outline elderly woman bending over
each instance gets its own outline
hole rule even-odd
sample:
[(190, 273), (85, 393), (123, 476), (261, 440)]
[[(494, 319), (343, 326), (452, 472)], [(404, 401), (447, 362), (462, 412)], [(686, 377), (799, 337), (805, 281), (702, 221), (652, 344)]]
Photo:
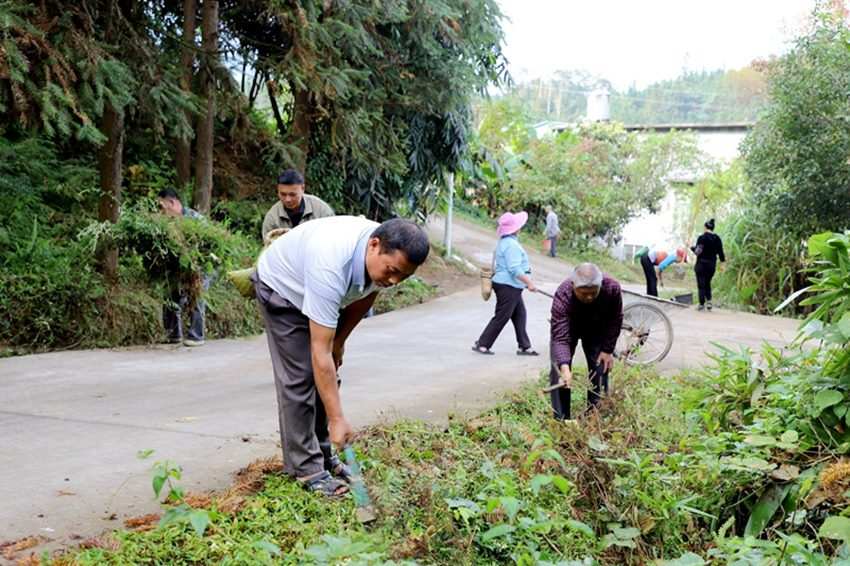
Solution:
[(595, 264), (583, 263), (576, 267), (571, 276), (561, 284), (555, 294), (551, 311), (551, 359), (550, 382), (553, 386), (560, 381), (564, 386), (550, 392), (555, 419), (570, 420), (572, 372), (571, 368), (576, 348), (580, 339), (590, 374), (591, 388), (588, 392), (588, 412), (597, 406), (603, 390), (607, 393), (609, 372), (613, 364), (613, 353), (620, 332), (623, 319), (622, 297), (620, 284), (614, 279), (603, 274)]

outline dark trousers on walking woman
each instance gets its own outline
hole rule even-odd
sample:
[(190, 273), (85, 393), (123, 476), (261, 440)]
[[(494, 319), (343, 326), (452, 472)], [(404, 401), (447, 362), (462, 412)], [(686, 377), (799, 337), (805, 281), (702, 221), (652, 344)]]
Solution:
[[(600, 344), (582, 339), (582, 343), (589, 371), (590, 387), (587, 392), (587, 411), (589, 412), (595, 409), (601, 399), (603, 392), (607, 395), (608, 391), (609, 374), (602, 371), (602, 365), (597, 362), (601, 351)], [(571, 389), (563, 388), (557, 388), (550, 393), (554, 416), (557, 420), (569, 420), (571, 416)], [(551, 359), (549, 381), (552, 386), (561, 380), (560, 370), (557, 366), (555, 359)], [(577, 349), (578, 339), (570, 344), (572, 353)], [(573, 381), (578, 378), (574, 374)], [(554, 348), (550, 347), (550, 353)]]
[(527, 312), (522, 297), (523, 289), (508, 285), (494, 282), (492, 286), (497, 298), (495, 313), (476, 343), (477, 346), (490, 349), (509, 320), (513, 323), (516, 335), (517, 343), (520, 350), (527, 350), (531, 348), (531, 343), (526, 330)]
[(697, 260), (695, 267), (695, 271), (698, 288), (699, 304), (703, 307), (707, 302), (710, 304), (712, 300), (711, 282), (716, 270), (716, 261), (711, 261)]
[(646, 280), (646, 294), (652, 296), (658, 297), (657, 286), (657, 277), (654, 264), (647, 254), (640, 257), (640, 262), (644, 272)]

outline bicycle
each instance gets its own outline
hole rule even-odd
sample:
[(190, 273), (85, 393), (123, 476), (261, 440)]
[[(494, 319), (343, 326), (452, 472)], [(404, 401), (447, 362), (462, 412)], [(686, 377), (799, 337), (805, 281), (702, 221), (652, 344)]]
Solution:
[[(647, 297), (638, 293), (623, 290), (624, 294), (629, 294), (641, 297), (640, 301), (627, 304), (623, 310), (623, 321), (614, 354), (617, 358), (634, 365), (646, 365), (662, 361), (671, 351), (674, 336), (672, 324), (668, 316), (659, 306), (645, 301)], [(553, 300), (555, 295), (538, 289), (537, 292)], [(650, 296), (649, 300), (664, 301)], [(665, 303), (675, 303), (666, 300)]]

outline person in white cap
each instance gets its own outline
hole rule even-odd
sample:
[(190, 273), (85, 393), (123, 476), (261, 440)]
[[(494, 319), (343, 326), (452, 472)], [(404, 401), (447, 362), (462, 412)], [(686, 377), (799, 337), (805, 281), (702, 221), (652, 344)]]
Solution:
[(494, 253), (492, 286), (497, 298), (494, 315), (472, 348), (478, 354), (493, 355), (491, 347), (509, 320), (513, 323), (518, 345), (517, 355), (539, 355), (532, 347), (526, 328), (527, 313), (522, 297), (523, 290), (527, 288), (531, 292), (538, 291), (530, 276), (531, 272), (528, 256), (518, 240), (517, 235), (528, 219), (528, 214), (524, 212), (514, 213), (506, 212), (499, 218), (497, 233), (501, 237)]

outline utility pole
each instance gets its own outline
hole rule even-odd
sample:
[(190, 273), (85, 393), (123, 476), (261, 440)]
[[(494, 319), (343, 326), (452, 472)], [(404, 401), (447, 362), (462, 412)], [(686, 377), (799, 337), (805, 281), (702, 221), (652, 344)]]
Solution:
[(444, 245), (446, 249), (446, 257), (452, 257), (452, 233), (453, 211), (454, 183), (454, 173), (449, 171), (446, 175), (446, 183), (448, 191), (448, 201), (447, 212), (445, 220)]

